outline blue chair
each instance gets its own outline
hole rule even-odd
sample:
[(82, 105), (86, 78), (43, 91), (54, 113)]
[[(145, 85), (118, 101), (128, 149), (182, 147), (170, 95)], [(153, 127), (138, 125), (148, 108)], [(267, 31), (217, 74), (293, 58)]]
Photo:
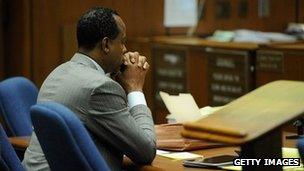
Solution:
[(38, 91), (37, 87), (29, 80), (23, 77), (13, 77), (0, 82), (0, 105), (2, 117), (4, 121), (5, 127), (6, 132), (8, 136), (30, 136), (32, 132), (32, 124), (30, 118), (29, 112), (32, 105), (36, 104), (37, 99)]
[(33, 106), (30, 111), (33, 125), (34, 129), (43, 151), (51, 169), (52, 170), (64, 170), (105, 171), (110, 170), (107, 165), (91, 138), (83, 124), (79, 120), (74, 113), (64, 106), (60, 104), (53, 102), (48, 102), (39, 104)]
[(300, 138), (298, 141), (297, 145), (298, 149), (302, 162), (303, 164), (304, 160), (304, 138)]
[(7, 136), (3, 129), (1, 125), (0, 126), (0, 170), (3, 171), (24, 171), (24, 170), (18, 157), (13, 148), (8, 140)]

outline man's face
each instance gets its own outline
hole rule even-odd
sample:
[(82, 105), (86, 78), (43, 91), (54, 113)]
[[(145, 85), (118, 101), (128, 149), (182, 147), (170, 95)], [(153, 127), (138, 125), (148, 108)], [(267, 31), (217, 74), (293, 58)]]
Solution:
[(105, 72), (109, 72), (114, 73), (119, 71), (120, 67), (123, 62), (123, 58), (124, 52), (125, 54), (127, 50), (125, 45), (126, 41), (126, 27), (124, 23), (120, 17), (116, 15), (114, 17), (116, 21), (116, 23), (118, 27), (119, 33), (117, 37), (114, 40), (110, 40), (109, 47), (109, 53), (106, 57), (105, 61), (104, 61), (107, 66), (107, 70), (109, 70)]

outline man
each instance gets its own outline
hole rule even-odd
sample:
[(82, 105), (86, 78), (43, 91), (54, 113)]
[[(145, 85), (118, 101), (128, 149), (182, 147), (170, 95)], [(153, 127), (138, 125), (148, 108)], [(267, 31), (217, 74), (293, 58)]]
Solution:
[[(126, 35), (126, 28), (124, 23), (115, 11), (105, 8), (97, 7), (90, 10), (83, 15), (78, 22), (77, 29), (78, 51), (71, 60), (57, 67), (45, 80), (39, 92), (38, 98), (38, 102), (49, 101), (54, 101), (63, 104), (73, 111), (81, 120), (84, 123), (100, 152), (112, 170), (121, 170), (123, 155), (127, 156), (134, 162), (138, 164), (148, 164), (152, 162), (155, 156), (156, 148), (156, 144), (154, 126), (150, 111), (146, 104), (145, 98), (142, 92), (145, 76), (149, 66), (145, 57), (141, 56), (137, 53), (127, 52), (125, 45)], [(25, 153), (23, 164), (27, 170), (49, 170), (49, 167), (36, 136), (33, 132), (30, 144)], [(124, 71), (120, 72), (122, 64), (125, 65)], [(116, 80), (111, 78), (110, 75), (115, 76)]]

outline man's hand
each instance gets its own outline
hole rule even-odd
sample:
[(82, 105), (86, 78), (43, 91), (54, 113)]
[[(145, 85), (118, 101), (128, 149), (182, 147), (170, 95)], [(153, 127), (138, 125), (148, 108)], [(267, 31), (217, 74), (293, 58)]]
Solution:
[(121, 73), (120, 72), (117, 76), (118, 82), (120, 83), (127, 93), (129, 93), (133, 91), (142, 91), (145, 79), (146, 74), (149, 68), (149, 65), (147, 61), (145, 56), (141, 56), (138, 52), (129, 52), (125, 54), (124, 61), (124, 65), (126, 65), (126, 69)]

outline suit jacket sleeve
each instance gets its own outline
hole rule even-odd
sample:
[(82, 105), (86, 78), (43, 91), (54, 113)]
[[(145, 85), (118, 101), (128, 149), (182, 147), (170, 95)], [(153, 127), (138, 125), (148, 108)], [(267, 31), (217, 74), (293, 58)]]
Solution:
[(151, 113), (148, 107), (144, 105), (137, 105), (129, 109), (127, 105), (126, 95), (123, 89), (118, 83), (109, 81), (94, 89), (91, 94), (89, 101), (90, 109), (90, 115), (87, 121), (86, 126), (105, 142), (108, 143), (117, 148), (130, 158), (133, 162), (141, 164), (147, 164), (152, 162), (155, 156), (156, 150), (156, 142), (153, 119), (152, 118)]

